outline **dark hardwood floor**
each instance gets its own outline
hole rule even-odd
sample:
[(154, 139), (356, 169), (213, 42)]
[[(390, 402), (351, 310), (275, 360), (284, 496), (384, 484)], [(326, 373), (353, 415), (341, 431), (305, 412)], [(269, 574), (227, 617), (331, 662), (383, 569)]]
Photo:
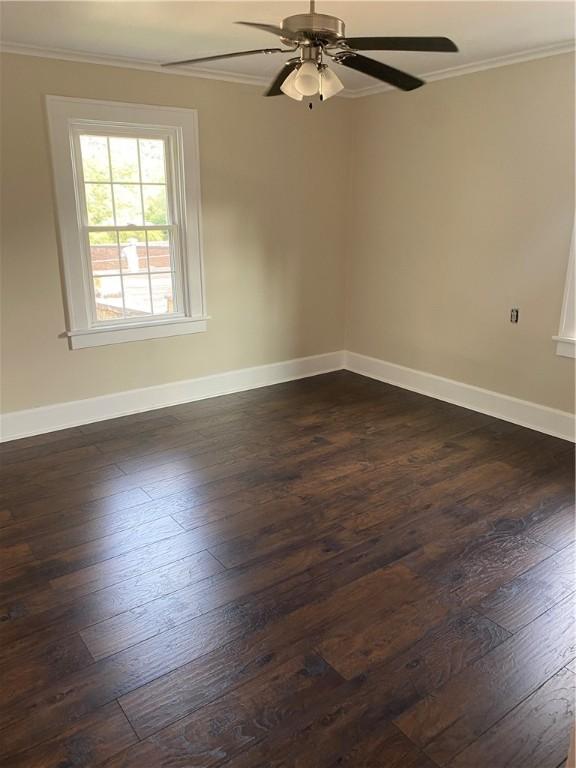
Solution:
[(298, 768), (557, 768), (565, 762), (574, 710), (574, 451), (569, 443), (343, 371), (310, 379), (123, 418), (0, 445), (0, 614), (0, 667), (1, 671), (0, 752), (4, 768), (169, 767)]

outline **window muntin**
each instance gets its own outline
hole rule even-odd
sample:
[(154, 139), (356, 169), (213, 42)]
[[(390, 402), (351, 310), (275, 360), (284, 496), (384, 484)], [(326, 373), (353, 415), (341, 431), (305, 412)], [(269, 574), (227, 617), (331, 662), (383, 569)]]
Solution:
[(93, 325), (143, 321), (155, 317), (177, 317), (183, 314), (183, 299), (180, 287), (179, 260), (175, 252), (178, 243), (174, 197), (170, 172), (171, 149), (169, 137), (144, 135), (140, 131), (124, 134), (106, 131), (89, 132), (79, 127), (75, 133), (77, 187), (84, 240), (88, 254), (89, 294), (91, 298), (91, 317)]

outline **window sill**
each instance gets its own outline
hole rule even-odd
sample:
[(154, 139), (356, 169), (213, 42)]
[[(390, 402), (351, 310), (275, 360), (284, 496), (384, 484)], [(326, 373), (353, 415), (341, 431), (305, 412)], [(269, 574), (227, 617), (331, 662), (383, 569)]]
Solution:
[(556, 354), (565, 357), (576, 358), (576, 339), (568, 337), (555, 336), (553, 339), (556, 343)]
[(207, 330), (207, 318), (200, 319), (182, 319), (157, 323), (141, 324), (128, 327), (112, 327), (94, 328), (86, 330), (71, 331), (67, 333), (71, 350), (91, 347), (174, 336), (203, 332)]

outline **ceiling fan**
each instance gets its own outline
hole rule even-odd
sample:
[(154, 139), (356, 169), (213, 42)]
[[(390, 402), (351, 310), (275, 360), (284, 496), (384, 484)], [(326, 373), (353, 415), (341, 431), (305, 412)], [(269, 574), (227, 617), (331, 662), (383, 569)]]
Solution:
[(344, 87), (337, 75), (327, 66), (324, 59), (330, 59), (335, 63), (360, 72), (405, 91), (415, 90), (425, 84), (423, 80), (376, 60), (361, 55), (358, 51), (384, 50), (436, 52), (457, 52), (458, 48), (453, 41), (445, 37), (346, 37), (344, 21), (336, 17), (315, 12), (315, 0), (310, 0), (309, 13), (295, 15), (285, 18), (279, 26), (261, 23), (240, 21), (236, 23), (262, 30), (278, 36), (287, 48), (267, 48), (230, 53), (172, 62), (162, 65), (167, 67), (208, 62), (257, 54), (268, 54), (298, 52), (296, 56), (286, 62), (264, 95), (269, 96), (286, 95), (298, 101), (318, 94), (322, 101), (340, 92)]

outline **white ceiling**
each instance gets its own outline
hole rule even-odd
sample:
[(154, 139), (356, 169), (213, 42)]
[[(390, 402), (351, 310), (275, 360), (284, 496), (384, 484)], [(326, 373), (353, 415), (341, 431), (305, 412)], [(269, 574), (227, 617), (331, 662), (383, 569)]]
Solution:
[[(238, 19), (276, 24), (286, 16), (307, 11), (307, 2), (222, 2), (215, 0), (196, 2), (161, 0), (155, 2), (93, 1), (61, 1), (5, 0), (0, 5), (2, 20), (0, 39), (8, 48), (25, 50), (25, 46), (88, 56), (101, 56), (153, 64), (197, 56), (279, 45), (278, 39), (267, 33), (234, 25)], [(460, 48), (460, 53), (374, 53), (373, 57), (421, 76), (446, 70), (462, 71), (488, 61), (520, 57), (527, 53), (560, 51), (574, 41), (574, 4), (570, 2), (476, 0), (375, 2), (318, 0), (317, 11), (335, 15), (345, 20), (348, 35), (443, 35), (452, 38)], [(255, 56), (210, 64), (200, 70), (226, 78), (240, 78), (255, 82), (270, 80), (287, 56)], [(359, 92), (378, 84), (376, 80), (340, 67), (338, 72), (347, 87)]]

